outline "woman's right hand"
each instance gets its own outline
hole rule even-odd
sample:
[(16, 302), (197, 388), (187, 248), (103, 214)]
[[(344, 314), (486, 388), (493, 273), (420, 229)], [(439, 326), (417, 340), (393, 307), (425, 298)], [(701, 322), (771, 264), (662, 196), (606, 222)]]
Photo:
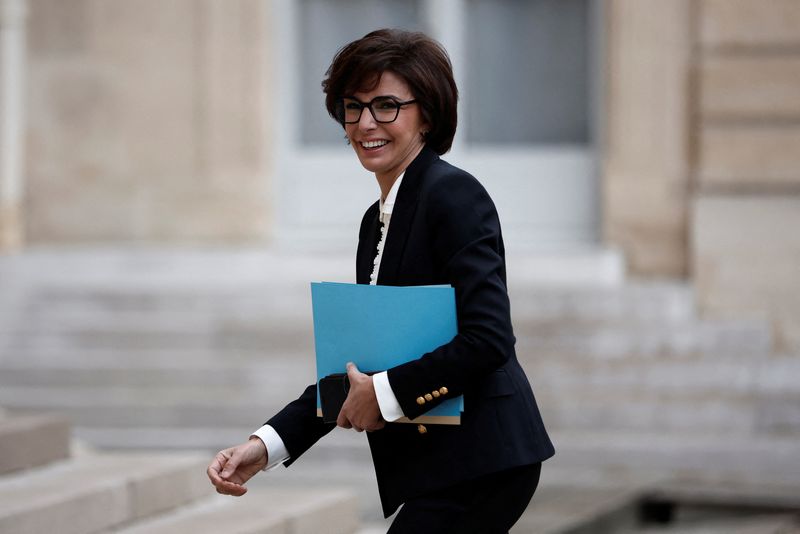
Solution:
[(267, 465), (268, 459), (266, 447), (260, 438), (253, 436), (248, 442), (220, 451), (207, 468), (207, 474), (218, 493), (235, 496), (242, 496), (248, 491), (244, 484)]

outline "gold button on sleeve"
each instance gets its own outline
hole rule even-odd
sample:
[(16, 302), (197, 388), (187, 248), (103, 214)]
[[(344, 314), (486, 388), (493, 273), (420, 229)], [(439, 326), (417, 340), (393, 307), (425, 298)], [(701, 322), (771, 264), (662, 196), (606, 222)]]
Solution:
[(432, 401), (433, 399), (433, 398), (432, 394), (429, 393), (424, 396), (426, 401)]
[(421, 397), (418, 397), (416, 400), (416, 401), (418, 405), (422, 405), (425, 404), (426, 401), (425, 398)]
[(420, 424), (419, 424), (417, 428), (419, 434), (423, 434), (427, 433), (427, 429), (424, 425)]
[(440, 397), (440, 394), (438, 390), (433, 390), (431, 394), (434, 398), (436, 398)]
[(443, 386), (439, 389), (439, 393), (442, 395), (447, 395), (449, 391), (448, 392), (448, 388)]

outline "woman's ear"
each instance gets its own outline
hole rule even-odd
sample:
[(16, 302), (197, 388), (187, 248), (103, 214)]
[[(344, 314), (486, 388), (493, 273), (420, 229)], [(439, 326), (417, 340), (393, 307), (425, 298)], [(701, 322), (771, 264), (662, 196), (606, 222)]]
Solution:
[(420, 128), (420, 133), (423, 139), (426, 141), (431, 129), (429, 124), (427, 123), (429, 122), (423, 122)]

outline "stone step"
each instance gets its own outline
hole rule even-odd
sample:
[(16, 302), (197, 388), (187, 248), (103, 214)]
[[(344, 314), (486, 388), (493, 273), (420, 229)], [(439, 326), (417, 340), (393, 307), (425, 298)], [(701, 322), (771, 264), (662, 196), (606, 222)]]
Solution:
[[(277, 412), (278, 408), (256, 415), (244, 423), (236, 425), (221, 421), (215, 425), (209, 418), (205, 425), (179, 426), (179, 422), (172, 426), (75, 426), (72, 431), (75, 437), (99, 448), (119, 450), (144, 449), (200, 450), (217, 451), (244, 441), (270, 417)], [(345, 461), (352, 458), (357, 458), (369, 463), (370, 459), (365, 436), (342, 429), (335, 429), (313, 448), (328, 461)], [(293, 465), (292, 473), (297, 472)]]
[(274, 410), (254, 417), (246, 423), (241, 423), (237, 426), (227, 424), (216, 426), (190, 426), (174, 427), (138, 426), (118, 427), (110, 425), (98, 426), (73, 426), (74, 437), (101, 449), (114, 450), (172, 450), (201, 449), (211, 451), (218, 451), (244, 441), (271, 416), (278, 410)]
[[(255, 357), (279, 357), (286, 354), (313, 354), (313, 327), (294, 322), (289, 325), (264, 323), (215, 328), (193, 332), (164, 330), (129, 330), (124, 323), (106, 331), (91, 328), (70, 330), (60, 333), (46, 332), (15, 334), (12, 339), (6, 341), (1, 361), (11, 362), (28, 361), (47, 361), (64, 353), (82, 362), (81, 353), (96, 354), (108, 353), (109, 359), (121, 358), (159, 360), (164, 356), (178, 360), (195, 358), (201, 362), (210, 359), (251, 359)], [(687, 356), (706, 354), (768, 354), (772, 347), (771, 332), (766, 322), (755, 320), (716, 320), (685, 323), (648, 323), (617, 325), (581, 324), (564, 324), (552, 327), (523, 323), (516, 326), (518, 355), (522, 361), (544, 354), (581, 356), (605, 359), (630, 357)], [(152, 351), (157, 352), (158, 358), (147, 354)]]
[[(211, 386), (207, 385), (150, 387), (106, 386), (86, 387), (52, 387), (9, 386), (0, 389), (0, 403), (18, 410), (56, 410), (70, 419), (77, 427), (136, 427), (140, 426), (189, 427), (206, 426), (209, 421), (224, 421), (229, 425), (246, 425), (273, 413), (298, 396), (311, 380), (293, 381), (289, 384), (274, 388), (262, 387), (257, 384), (245, 386)], [(626, 388), (590, 387), (575, 387), (554, 389), (542, 386), (535, 389), (543, 414), (551, 425), (561, 428), (595, 428), (688, 430), (693, 429), (753, 431), (763, 428), (764, 401), (779, 399), (719, 390), (706, 392), (652, 391), (634, 386)], [(787, 402), (798, 398), (789, 396)]]
[[(631, 355), (610, 359), (599, 359), (577, 354), (534, 353), (520, 349), (520, 361), (537, 390), (565, 390), (576, 387), (594, 389), (680, 393), (706, 392), (800, 394), (800, 385), (791, 378), (800, 374), (800, 358), (792, 355), (770, 355), (743, 353), (721, 355), (707, 354), (675, 356), (671, 355), (647, 356)], [(0, 386), (16, 387), (89, 388), (127, 388), (148, 393), (159, 387), (212, 387), (256, 388), (293, 394), (297, 385), (312, 381), (315, 374), (313, 357), (308, 354), (299, 354), (293, 357), (261, 357), (259, 361), (244, 360), (191, 358), (191, 354), (186, 352), (174, 357), (166, 351), (151, 359), (134, 350), (118, 354), (111, 352), (88, 352), (81, 358), (79, 353), (66, 353), (58, 359), (55, 355), (43, 356), (43, 362), (34, 359), (0, 362)]]
[(707, 354), (769, 354), (773, 345), (770, 327), (766, 321), (751, 319), (747, 320), (705, 320), (682, 323), (661, 323), (657, 322), (617, 325), (581, 324), (563, 324), (555, 326), (546, 326), (524, 323), (515, 325), (518, 354), (522, 361), (542, 353), (557, 354), (577, 354), (587, 357), (610, 359), (631, 356), (647, 357), (666, 356), (681, 356)]
[(588, 534), (620, 532), (636, 525), (637, 499), (643, 488), (638, 487), (618, 488), (585, 488), (570, 486), (544, 485), (537, 490), (531, 503), (510, 532), (512, 534)]
[[(661, 480), (648, 485), (641, 485), (637, 495), (633, 495), (627, 508), (622, 506), (615, 515), (617, 520), (610, 525), (607, 517), (590, 518), (577, 525), (566, 524), (566, 528), (556, 528), (555, 532), (577, 532), (581, 533), (612, 532), (623, 534), (794, 534), (800, 532), (797, 497), (778, 492), (769, 487), (755, 488), (746, 484), (734, 482), (723, 485), (705, 485), (699, 481)], [(554, 513), (559, 508), (560, 504), (546, 506), (539, 513), (545, 517)], [(581, 495), (593, 490), (583, 485), (567, 489)], [(646, 509), (652, 509), (654, 505), (658, 507), (660, 518), (647, 517)], [(536, 512), (533, 505), (523, 517), (530, 516), (535, 520)]]
[(388, 530), (388, 526), (381, 523), (369, 523), (367, 524), (363, 524), (354, 534), (386, 534)]
[(668, 481), (664, 481), (646, 492), (645, 499), (651, 502), (671, 503), (677, 507), (689, 507), (695, 510), (692, 516), (701, 518), (703, 510), (719, 509), (735, 510), (751, 514), (768, 513), (782, 514), (800, 512), (800, 482), (791, 486), (776, 484), (752, 483), (735, 483), (723, 484), (706, 481), (676, 478)]
[(22, 411), (56, 411), (70, 419), (75, 426), (150, 426), (179, 427), (206, 426), (209, 421), (222, 421), (230, 425), (245, 424), (262, 420), (265, 414), (271, 415), (289, 401), (297, 397), (305, 389), (305, 385), (293, 389), (294, 393), (289, 396), (255, 388), (248, 392), (230, 388), (219, 389), (202, 387), (145, 389), (115, 388), (85, 390), (81, 388), (15, 388), (5, 387), (0, 390), (0, 399), (6, 406)]
[(0, 365), (0, 386), (19, 387), (50, 387), (73, 388), (122, 387), (145, 388), (202, 386), (200, 387), (255, 387), (273, 389), (285, 384), (288, 377), (300, 376), (312, 382), (315, 375), (314, 362), (306, 360), (272, 360), (267, 364), (246, 362), (225, 364), (224, 362), (198, 363), (184, 366), (168, 365), (161, 367), (109, 367), (105, 366), (87, 367), (57, 367), (64, 362), (53, 362), (51, 367), (31, 367)]
[(602, 361), (589, 359), (551, 358), (524, 365), (546, 419), (552, 427), (581, 429), (622, 428), (645, 430), (649, 427), (667, 430), (730, 431), (763, 433), (800, 434), (800, 412), (796, 409), (800, 398), (800, 386), (794, 378), (800, 373), (800, 359), (793, 355), (748, 357), (732, 355), (691, 359), (658, 358), (633, 361), (629, 359)]
[(265, 322), (280, 322), (288, 324), (300, 322), (311, 323), (311, 305), (309, 299), (301, 299), (303, 304), (274, 306), (262, 305), (258, 307), (238, 299), (208, 298), (209, 302), (202, 309), (194, 306), (173, 306), (168, 295), (160, 295), (159, 298), (168, 301), (160, 307), (150, 310), (131, 310), (124, 301), (108, 309), (85, 310), (82, 306), (70, 305), (60, 302), (42, 300), (35, 303), (40, 309), (19, 309), (19, 317), (26, 321), (17, 322), (15, 326), (23, 328), (32, 321), (46, 331), (62, 331), (77, 328), (95, 327), (99, 330), (109, 330), (120, 324), (127, 325), (132, 329), (167, 329), (179, 331), (203, 329), (217, 324), (226, 325), (253, 325)]
[(233, 290), (219, 283), (201, 283), (193, 287), (185, 287), (178, 283), (173, 286), (131, 284), (127, 280), (99, 288), (92, 286), (84, 287), (78, 284), (66, 286), (32, 286), (24, 296), (20, 297), (14, 314), (6, 324), (24, 327), (28, 323), (33, 322), (47, 329), (60, 329), (94, 324), (103, 325), (111, 321), (143, 326), (166, 324), (180, 329), (197, 328), (218, 322), (245, 323), (255, 320), (310, 320), (310, 286), (308, 282), (300, 284), (287, 284), (277, 279), (253, 284), (243, 284)]
[(739, 514), (733, 512), (732, 517), (680, 523), (647, 527), (641, 527), (629, 530), (622, 534), (770, 534), (800, 534), (800, 523), (795, 516), (788, 514), (766, 514), (754, 517), (735, 517)]
[(313, 347), (313, 329), (310, 323), (288, 322), (283, 324), (265, 321), (247, 325), (243, 324), (233, 325), (216, 324), (209, 328), (182, 330), (137, 328), (118, 323), (113, 329), (105, 330), (91, 326), (69, 329), (59, 332), (39, 330), (33, 322), (29, 331), (15, 331), (8, 336), (5, 350), (9, 352), (103, 350), (193, 350), (197, 351), (212, 350), (219, 352), (246, 351), (263, 351), (267, 354), (303, 350)]
[[(578, 405), (569, 410), (542, 410), (548, 428), (554, 431), (593, 432), (601, 430), (618, 432), (622, 434), (661, 431), (668, 433), (713, 432), (718, 434), (727, 433), (735, 439), (747, 439), (747, 433), (755, 429), (766, 432), (779, 432), (796, 436), (800, 430), (796, 423), (790, 427), (785, 424), (765, 423), (758, 420), (758, 411), (745, 406), (736, 413), (736, 405), (732, 406), (723, 403), (697, 407), (690, 402), (663, 406), (656, 405), (633, 409), (621, 414), (608, 413), (612, 410), (623, 409), (625, 402), (592, 411), (588, 402), (586, 406)], [(192, 411), (193, 420), (187, 422), (188, 416), (181, 418), (182, 411), (154, 423), (145, 420), (125, 421), (125, 427), (108, 418), (100, 423), (93, 419), (90, 409), (80, 413), (87, 420), (74, 425), (75, 436), (99, 447), (120, 448), (196, 448), (219, 449), (248, 435), (284, 406), (280, 404), (261, 408), (224, 411), (210, 409), (205, 412), (209, 420), (225, 421), (224, 425), (214, 426), (201, 420), (202, 410)], [(730, 415), (731, 421), (717, 421), (714, 416)], [(221, 419), (226, 416), (233, 421)]]
[[(291, 250), (284, 247), (144, 247), (126, 247), (65, 247), (27, 249), (24, 253), (0, 258), (0, 274), (28, 281), (46, 281), (63, 285), (97, 285), (110, 284), (135, 286), (141, 282), (171, 286), (196, 285), (208, 282), (233, 287), (271, 279), (280, 279), (288, 282), (314, 280), (347, 281), (354, 279), (354, 250), (324, 252)], [(615, 249), (595, 248), (569, 251), (535, 252), (508, 252), (509, 279), (526, 286), (615, 286), (624, 279), (625, 269), (622, 254)]]
[[(261, 405), (293, 399), (309, 384), (314, 382), (314, 369), (309, 367), (300, 374), (284, 375), (264, 373), (263, 378), (242, 375), (239, 381), (200, 380), (196, 382), (144, 384), (114, 383), (74, 384), (29, 384), (5, 385), (0, 391), (0, 402), (12, 409), (26, 408), (31, 409), (59, 405), (66, 409), (94, 405), (147, 407), (216, 406), (236, 408), (247, 402)], [(665, 401), (682, 398), (688, 401), (701, 403), (705, 400), (715, 398), (721, 401), (742, 400), (756, 400), (761, 392), (754, 387), (717, 382), (704, 389), (700, 380), (682, 389), (679, 385), (659, 384), (651, 386), (646, 383), (593, 383), (591, 377), (582, 383), (576, 379), (568, 384), (548, 383), (545, 376), (530, 372), (536, 395), (564, 399), (580, 394), (589, 402)]]
[(309, 340), (302, 343), (309, 345), (304, 347), (281, 347), (279, 342), (264, 348), (249, 347), (245, 348), (225, 348), (209, 346), (191, 349), (184, 347), (155, 347), (145, 350), (134, 347), (110, 347), (68, 348), (55, 344), (48, 347), (36, 347), (24, 346), (10, 347), (0, 350), (0, 367), (15, 369), (27, 368), (39, 370), (70, 368), (80, 370), (99, 369), (159, 369), (203, 367), (217, 367), (221, 365), (228, 365), (232, 367), (267, 364), (286, 361), (313, 362), (314, 357), (313, 342)]
[[(800, 375), (800, 358), (789, 355), (765, 356), (761, 354), (700, 355), (689, 357), (658, 356), (650, 357), (628, 356), (616, 359), (600, 360), (580, 355), (548, 354), (542, 353), (521, 362), (537, 389), (561, 390), (575, 387), (613, 390), (675, 392), (685, 393), (718, 391), (741, 394), (763, 392), (792, 394), (800, 392), (800, 385), (792, 377)], [(24, 387), (148, 388), (189, 386), (282, 389), (288, 394), (293, 394), (297, 383), (314, 381), (315, 367), (311, 356), (299, 356), (292, 358), (262, 358), (262, 362), (242, 361), (192, 361), (181, 364), (177, 361), (160, 361), (158, 365), (143, 365), (131, 366), (122, 358), (107, 363), (95, 362), (69, 365), (69, 358), (50, 360), (49, 365), (0, 364), (0, 386)], [(287, 377), (299, 377), (296, 381), (287, 381)]]
[[(638, 360), (582, 361), (554, 358), (526, 367), (547, 423), (553, 428), (590, 430), (594, 429), (695, 431), (738, 432), (800, 432), (800, 415), (797, 411), (798, 385), (793, 379), (800, 367), (800, 360), (789, 356), (766, 361), (749, 357), (725, 359), (708, 357), (695, 360), (662, 358)], [(0, 376), (0, 403), (21, 410), (58, 410), (76, 423), (76, 434), (104, 446), (122, 446), (113, 439), (96, 441), (96, 435), (116, 435), (122, 429), (133, 435), (133, 442), (149, 447), (193, 446), (185, 436), (200, 436), (204, 447), (215, 431), (208, 428), (209, 421), (224, 421), (227, 427), (250, 430), (292, 400), (313, 380), (314, 370), (310, 362), (282, 361), (273, 366), (173, 368), (105, 369), (4, 369)], [(153, 439), (162, 428), (165, 436)], [(123, 444), (131, 440), (130, 436), (118, 440)]]
[[(162, 367), (149, 365), (109, 367), (98, 363), (97, 367), (60, 367), (64, 362), (52, 362), (51, 366), (31, 367), (0, 365), (0, 387), (17, 388), (14, 392), (25, 396), (24, 388), (31, 388), (31, 396), (48, 396), (48, 390), (36, 391), (32, 388), (51, 388), (52, 395), (67, 396), (84, 389), (91, 395), (110, 395), (125, 398), (138, 398), (166, 388), (176, 388), (169, 398), (193, 399), (192, 395), (206, 395), (205, 387), (218, 394), (231, 394), (234, 399), (243, 395), (235, 390), (270, 390), (257, 393), (265, 398), (295, 394), (298, 386), (313, 382), (316, 373), (313, 360), (299, 358), (295, 361), (280, 360), (273, 363), (232, 362), (228, 364), (200, 362), (180, 367), (171, 362)], [(536, 390), (566, 391), (571, 388), (585, 388), (589, 391), (672, 393), (718, 392), (732, 394), (774, 393), (792, 395), (800, 392), (800, 385), (791, 380), (800, 367), (800, 359), (794, 357), (785, 359), (764, 357), (760, 359), (736, 358), (726, 361), (721, 358), (676, 359), (666, 358), (598, 361), (569, 356), (540, 355), (538, 361), (521, 363)], [(15, 396), (8, 392), (6, 398)]]
[(68, 421), (64, 417), (53, 415), (6, 415), (0, 412), (0, 474), (36, 467), (69, 457), (70, 453), (70, 429)]
[(267, 489), (259, 488), (250, 490), (243, 497), (215, 496), (163, 516), (147, 520), (115, 531), (121, 534), (164, 534), (185, 533), (202, 534), (206, 533), (267, 534), (353, 534), (359, 526), (358, 505), (356, 498), (345, 490), (310, 488), (305, 490), (295, 489)]
[[(234, 291), (217, 287), (199, 286), (190, 291), (159, 286), (134, 289), (124, 286), (102, 288), (42, 288), (28, 296), (27, 303), (18, 314), (48, 329), (61, 329), (89, 324), (96, 325), (123, 323), (135, 325), (170, 325), (177, 329), (202, 327), (217, 321), (250, 321), (254, 319), (276, 319), (310, 320), (310, 291), (307, 284), (285, 286), (279, 279), (268, 286), (262, 284)], [(607, 287), (524, 287), (510, 290), (514, 320), (551, 324), (566, 322), (587, 322), (598, 323), (656, 321), (686, 321), (695, 318), (693, 294), (688, 285), (680, 283), (638, 283)]]
[(58, 532), (62, 534), (83, 534), (103, 531), (152, 516), (212, 494), (205, 473), (208, 460), (207, 455), (147, 454), (92, 454), (12, 475), (0, 476), (0, 532)]
[(125, 245), (120, 247), (61, 247), (26, 249), (23, 253), (0, 257), (0, 271), (6, 280), (16, 279), (17, 284), (64, 287), (119, 287), (158, 286), (174, 288), (212, 286), (235, 288), (272, 280), (281, 280), (287, 283), (315, 280), (346, 281), (354, 277), (354, 249), (350, 252), (337, 252), (323, 255), (313, 252), (282, 250), (275, 247), (187, 247), (175, 246), (133, 247)]
[(611, 286), (560, 287), (556, 286), (526, 286), (515, 288), (514, 280), (510, 279), (509, 291), (513, 320), (540, 324), (579, 323), (598, 323), (602, 324), (638, 322), (686, 322), (695, 319), (695, 297), (692, 288), (684, 282), (632, 282)]
[[(261, 355), (259, 359), (201, 357), (187, 351), (176, 353), (163, 351), (153, 354), (127, 350), (118, 353), (110, 351), (67, 352), (59, 356), (55, 354), (39, 354), (40, 358), (16, 358), (0, 362), (0, 385), (9, 387), (100, 388), (122, 388), (119, 393), (128, 394), (125, 388), (145, 392), (161, 387), (208, 387), (261, 388), (294, 395), (296, 385), (312, 382), (315, 375), (314, 352), (275, 356)], [(562, 390), (575, 387), (614, 390), (673, 392), (715, 391), (746, 394), (757, 392), (781, 394), (800, 394), (800, 386), (792, 377), (800, 373), (800, 359), (792, 355), (768, 355), (744, 352), (727, 354), (669, 355), (630, 355), (605, 359), (594, 358), (590, 355), (567, 353), (535, 352), (522, 345), (519, 349), (519, 360), (537, 390), (543, 389)]]
[(654, 391), (670, 393), (726, 392), (740, 394), (766, 393), (777, 394), (800, 394), (800, 385), (792, 377), (800, 376), (800, 358), (792, 355), (741, 354), (712, 355), (704, 354), (691, 357), (679, 357), (671, 356), (649, 357), (634, 356), (603, 360), (577, 355), (556, 355), (538, 354), (521, 363), (539, 391), (545, 389), (555, 391), (578, 387), (598, 390), (619, 388), (629, 390)]
[(605, 392), (599, 394), (576, 388), (555, 393), (536, 391), (543, 416), (550, 428), (589, 431), (596, 430), (641, 431), (646, 432), (658, 429), (664, 432), (706, 432), (738, 434), (742, 439), (749, 433), (759, 431), (784, 432), (789, 431), (800, 432), (800, 425), (781, 419), (779, 424), (762, 420), (766, 406), (758, 399), (717, 394), (701, 395), (687, 395), (675, 394), (667, 396), (627, 393), (618, 393), (612, 396)]
[[(747, 395), (719, 392), (684, 394), (678, 391), (671, 393), (603, 390), (599, 392), (590, 388), (571, 388), (553, 391), (543, 387), (536, 387), (536, 395), (545, 421), (551, 430), (641, 432), (728, 434), (742, 440), (750, 434), (800, 435), (800, 422), (797, 409), (798, 396)], [(239, 433), (250, 432), (295, 397), (302, 387), (289, 394), (276, 396), (269, 401), (257, 402), (244, 398), (237, 403), (207, 399), (204, 404), (126, 403), (99, 405), (91, 402), (60, 408), (76, 422), (75, 434), (97, 445), (117, 447), (133, 441), (143, 447), (190, 447), (194, 445), (215, 448), (225, 444), (219, 437), (222, 430), (208, 421), (224, 422), (225, 428), (236, 429)], [(65, 404), (55, 399), (49, 407), (54, 409)]]
[(553, 429), (550, 434), (558, 454), (548, 463), (555, 466), (568, 466), (572, 469), (593, 469), (600, 466), (618, 471), (646, 472), (655, 471), (664, 476), (676, 477), (699, 483), (719, 485), (743, 484), (781, 488), (782, 492), (800, 495), (800, 440), (796, 435), (716, 433), (712, 432), (685, 432), (598, 430), (561, 430)]

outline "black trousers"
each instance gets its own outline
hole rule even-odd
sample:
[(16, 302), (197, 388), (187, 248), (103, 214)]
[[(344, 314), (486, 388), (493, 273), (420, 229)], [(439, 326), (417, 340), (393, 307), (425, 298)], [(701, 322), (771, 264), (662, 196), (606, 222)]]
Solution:
[(387, 534), (445, 534), (506, 534), (526, 509), (538, 485), (542, 463), (537, 463), (491, 474), (450, 487), (440, 491), (430, 493), (406, 502), (398, 513)]

